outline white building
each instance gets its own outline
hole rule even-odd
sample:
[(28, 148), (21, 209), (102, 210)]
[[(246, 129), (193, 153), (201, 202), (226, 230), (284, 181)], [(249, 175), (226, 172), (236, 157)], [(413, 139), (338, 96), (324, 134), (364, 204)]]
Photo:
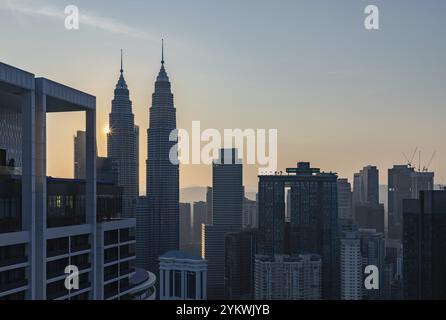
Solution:
[(207, 261), (193, 255), (179, 251), (170, 251), (159, 257), (160, 265), (160, 300), (207, 300)]
[[(358, 229), (354, 226), (347, 230), (343, 231), (340, 241), (341, 297), (342, 300), (359, 300), (363, 299), (367, 300), (380, 299), (384, 298), (384, 263), (385, 247), (383, 234), (378, 232), (374, 229)], [(370, 265), (375, 265), (382, 274), (379, 278), (379, 290), (372, 289), (368, 290), (364, 287), (365, 272), (365, 268)]]
[(359, 235), (356, 231), (344, 231), (340, 241), (340, 265), (341, 271), (340, 275), (341, 297), (342, 300), (361, 300), (362, 298), (363, 277), (361, 247), (361, 243)]
[(310, 254), (305, 255), (292, 256), (284, 255), (275, 255), (274, 258), (266, 256), (257, 255), (255, 261), (255, 300), (317, 300), (321, 299), (321, 285), (322, 267), (320, 255)]

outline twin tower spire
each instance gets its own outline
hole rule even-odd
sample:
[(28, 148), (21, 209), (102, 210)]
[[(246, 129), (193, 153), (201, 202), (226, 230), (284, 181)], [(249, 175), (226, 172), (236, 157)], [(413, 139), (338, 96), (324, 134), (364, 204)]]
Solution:
[[(162, 52), (161, 59), (161, 63), (163, 66), (165, 62), (164, 59), (164, 39), (162, 39)], [(120, 73), (123, 74), (123, 49), (121, 49), (121, 64)]]

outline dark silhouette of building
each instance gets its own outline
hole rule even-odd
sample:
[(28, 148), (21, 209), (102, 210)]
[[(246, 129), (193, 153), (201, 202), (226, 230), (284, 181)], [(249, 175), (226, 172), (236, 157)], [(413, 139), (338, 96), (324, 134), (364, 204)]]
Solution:
[(212, 194), (213, 202), (212, 206), (213, 210), (213, 225), (204, 225), (203, 238), (204, 236), (203, 251), (203, 258), (208, 261), (208, 299), (223, 299), (225, 295), (225, 235), (230, 232), (239, 232), (242, 228), (242, 219), (244, 188), (243, 187), (243, 168), (237, 153), (237, 149), (221, 149), (219, 159), (215, 160), (213, 164), (213, 196)]
[(388, 171), (388, 229), (389, 237), (393, 239), (402, 239), (403, 204), (403, 200), (408, 199), (417, 199), (420, 191), (424, 191), (433, 190), (434, 172), (422, 172), (416, 171), (413, 167), (406, 165), (396, 165)]
[(379, 172), (376, 166), (369, 166), (364, 167), (359, 173), (354, 173), (353, 200), (353, 222), (360, 228), (370, 228), (378, 231), (384, 233), (385, 220), (384, 213), (384, 205), (379, 203)]
[(403, 286), (405, 299), (446, 299), (446, 224), (446, 190), (440, 191), (421, 191), (418, 199), (409, 199), (403, 200)]
[(132, 112), (132, 103), (130, 99), (129, 92), (124, 76), (124, 72), (122, 62), (122, 51), (121, 54), (121, 63), (120, 76), (114, 92), (114, 98), (112, 102), (112, 108), (109, 117), (109, 128), (110, 132), (107, 135), (107, 148), (108, 156), (112, 161), (118, 176), (118, 185), (123, 188), (123, 217), (135, 218), (135, 209), (137, 198), (139, 195), (139, 161), (138, 157), (139, 153), (139, 128), (135, 126), (134, 115)]
[(226, 234), (225, 239), (225, 297), (229, 300), (250, 300), (254, 298), (254, 271), (256, 248), (256, 229), (247, 229), (240, 232)]
[(203, 224), (207, 224), (207, 214), (208, 202), (199, 201), (198, 202), (194, 202), (193, 207), (193, 240), (195, 243), (199, 243), (201, 248), (202, 234), (202, 226)]
[(206, 220), (206, 224), (212, 224), (212, 187), (207, 187), (206, 198), (207, 209)]
[(192, 219), (191, 212), (191, 207), (190, 203), (180, 203), (179, 216), (180, 214), (179, 222), (180, 220), (180, 249), (184, 251), (189, 248), (192, 238), (192, 234), (191, 223)]
[(165, 69), (164, 50), (163, 50), (160, 70), (155, 83), (155, 88), (152, 98), (152, 104), (150, 110), (150, 121), (147, 133), (148, 137), (148, 153), (146, 165), (147, 181), (147, 195), (151, 209), (146, 213), (151, 215), (149, 227), (145, 232), (152, 234), (153, 243), (146, 244), (152, 258), (156, 256), (156, 261), (151, 261), (152, 266), (149, 270), (159, 273), (158, 257), (169, 251), (179, 249), (179, 165), (175, 150), (177, 143), (177, 139), (170, 139), (172, 134), (176, 129), (176, 112), (170, 81)]
[[(314, 253), (322, 256), (322, 290), (324, 299), (334, 299), (339, 297), (339, 275), (337, 211), (337, 175), (333, 173), (324, 173), (316, 168), (311, 168), (308, 162), (299, 162), (296, 168), (287, 168), (287, 175), (259, 175), (259, 218), (258, 253), (263, 255), (272, 256), (279, 254), (291, 254)], [(290, 217), (288, 242), (286, 237), (285, 208), (285, 188), (290, 188)], [(285, 249), (289, 246), (289, 252)]]
[(338, 219), (341, 224), (351, 224), (353, 220), (353, 207), (352, 198), (353, 196), (350, 182), (346, 179), (338, 179)]

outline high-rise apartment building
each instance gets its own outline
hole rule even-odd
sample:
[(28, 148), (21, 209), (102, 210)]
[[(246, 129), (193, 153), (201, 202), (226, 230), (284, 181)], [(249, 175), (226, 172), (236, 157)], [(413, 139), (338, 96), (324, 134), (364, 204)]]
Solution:
[(291, 256), (283, 255), (267, 256), (257, 255), (255, 261), (255, 300), (319, 300), (322, 296), (321, 282), (322, 272), (322, 265), (320, 256), (312, 254), (304, 254), (306, 255)]
[[(258, 250), (259, 254), (270, 256), (278, 254), (299, 254), (310, 253), (319, 254), (322, 258), (322, 295), (324, 299), (337, 299), (339, 295), (339, 274), (337, 208), (337, 175), (333, 173), (325, 173), (316, 168), (311, 168), (309, 163), (301, 162), (294, 168), (287, 169), (287, 175), (259, 175), (259, 189), (258, 201), (259, 219)], [(290, 189), (290, 222), (286, 223), (285, 216), (285, 188)], [(286, 228), (287, 223), (290, 227)]]

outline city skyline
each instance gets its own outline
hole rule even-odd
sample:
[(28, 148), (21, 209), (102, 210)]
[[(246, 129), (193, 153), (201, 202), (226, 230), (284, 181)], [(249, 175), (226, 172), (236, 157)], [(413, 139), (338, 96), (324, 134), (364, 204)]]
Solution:
[[(395, 164), (406, 164), (402, 152), (409, 153), (417, 146), (423, 150), (423, 164), (427, 163), (433, 151), (438, 151), (430, 170), (436, 172), (436, 183), (444, 183), (445, 176), (441, 121), (445, 114), (443, 104), (446, 97), (441, 85), (446, 78), (441, 58), (446, 52), (446, 44), (442, 36), (441, 4), (394, 1), (390, 3), (375, 1), (382, 13), (380, 30), (372, 33), (363, 28), (365, 1), (350, 1), (342, 6), (324, 3), (327, 12), (322, 12), (318, 5), (308, 2), (284, 2), (280, 8), (260, 1), (256, 12), (250, 12), (250, 3), (221, 5), (194, 1), (186, 5), (180, 2), (175, 3), (181, 14), (169, 10), (161, 4), (133, 2), (124, 9), (117, 3), (107, 3), (106, 13), (101, 8), (102, 2), (72, 1), (84, 12), (98, 21), (115, 23), (86, 23), (77, 31), (67, 31), (63, 25), (63, 5), (53, 1), (13, 1), (0, 4), (0, 27), (15, 26), (15, 35), (5, 35), (5, 46), (0, 60), (17, 67), (31, 70), (87, 92), (98, 97), (97, 131), (98, 155), (106, 155), (106, 137), (102, 130), (107, 125), (121, 47), (126, 55), (126, 77), (133, 101), (136, 124), (144, 134), (148, 126), (147, 112), (150, 105), (151, 84), (157, 72), (161, 38), (166, 38), (166, 53), (170, 72), (176, 75), (172, 82), (178, 110), (178, 127), (188, 129), (194, 120), (202, 121), (202, 128), (278, 128), (278, 170), (295, 166), (296, 160), (309, 161), (352, 182), (354, 173), (366, 165), (376, 165), (380, 171), (380, 184), (387, 184), (387, 170)], [(48, 116), (48, 175), (71, 178), (73, 165), (72, 149), (60, 155), (60, 148), (71, 141), (77, 130), (84, 130), (79, 114)], [(211, 166), (189, 165), (181, 167), (180, 187), (211, 185)], [(145, 193), (146, 173), (142, 165), (146, 159), (145, 134), (140, 137), (140, 195)], [(257, 170), (255, 166), (245, 166), (244, 179), (247, 190), (256, 190)], [(30, 59), (30, 50), (16, 50), (20, 46), (31, 48), (34, 59)], [(213, 19), (219, 20), (209, 28), (202, 27)], [(232, 17), (231, 22), (222, 19), (228, 14)], [(50, 15), (59, 9), (62, 16)], [(92, 45), (100, 40), (103, 46)], [(85, 77), (87, 69), (92, 76)], [(28, 35), (31, 27), (34, 36)]]

